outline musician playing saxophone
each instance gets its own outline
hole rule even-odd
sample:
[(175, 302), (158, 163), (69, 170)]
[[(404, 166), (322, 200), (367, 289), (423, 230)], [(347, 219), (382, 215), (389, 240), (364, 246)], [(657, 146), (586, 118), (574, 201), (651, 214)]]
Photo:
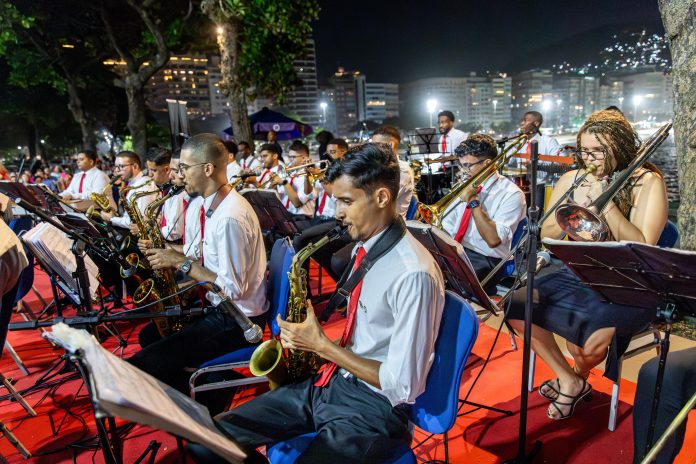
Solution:
[[(280, 322), (283, 347), (316, 353), (329, 362), (320, 373), (303, 381), (280, 387), (248, 402), (219, 417), (219, 425), (249, 453), (249, 462), (266, 462), (255, 447), (316, 431), (316, 436), (295, 463), (338, 463), (383, 462), (399, 446), (412, 441), (404, 408), (423, 392), (432, 359), (444, 303), (444, 283), (440, 270), (431, 255), (406, 229), (395, 207), (399, 188), (399, 163), (388, 145), (366, 144), (351, 150), (326, 171), (337, 205), (336, 217), (347, 226), (351, 238), (356, 241), (354, 265), (370, 258), (370, 251), (390, 243), (394, 245), (378, 258), (359, 284), (349, 294), (347, 325), (340, 343), (334, 343), (326, 337), (309, 302), (304, 323)], [(202, 449), (193, 447), (198, 462), (205, 462)]]
[[(202, 202), (197, 203), (196, 220), (200, 221), (199, 235), (186, 236), (184, 245), (187, 255), (173, 247), (145, 250), (148, 260), (153, 269), (176, 268), (196, 281), (214, 281), (253, 322), (264, 328), (267, 305), (265, 280), (266, 266), (266, 255), (258, 219), (250, 204), (238, 193), (227, 184), (226, 169), (228, 153), (220, 138), (212, 134), (199, 134), (190, 138), (183, 146), (177, 172), (182, 172), (187, 192), (192, 196), (202, 197)], [(130, 359), (133, 364), (180, 391), (188, 393), (189, 370), (208, 360), (248, 345), (241, 329), (229, 314), (213, 311), (203, 316), (193, 319), (179, 331), (146, 346)], [(217, 391), (214, 395), (196, 397), (214, 412), (219, 412), (230, 398)], [(209, 291), (205, 298), (214, 305), (220, 304), (220, 296)], [(201, 242), (201, 248), (197, 255), (188, 244)]]
[[(513, 235), (520, 221), (524, 218), (526, 205), (523, 192), (510, 180), (496, 172), (482, 184), (480, 191), (471, 187), (464, 190), (460, 195), (460, 201), (454, 203), (445, 213), (442, 223), (443, 229), (457, 241), (462, 244), (479, 280), (483, 279), (509, 252)], [(494, 140), (487, 135), (472, 134), (455, 149), (462, 170), (466, 178), (477, 174), (487, 167), (498, 154)], [(485, 289), (488, 294), (495, 293), (495, 286), (499, 280), (498, 276), (491, 278)]]

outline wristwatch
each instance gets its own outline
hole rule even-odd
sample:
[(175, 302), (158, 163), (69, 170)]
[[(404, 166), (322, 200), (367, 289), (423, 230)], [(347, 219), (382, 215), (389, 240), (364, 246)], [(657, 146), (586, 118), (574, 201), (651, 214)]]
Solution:
[(190, 272), (192, 265), (193, 261), (189, 259), (182, 263), (179, 269), (179, 270), (185, 274), (187, 274)]
[(480, 201), (477, 199), (476, 199), (469, 201), (466, 207), (468, 209), (472, 209), (476, 208), (480, 206)]

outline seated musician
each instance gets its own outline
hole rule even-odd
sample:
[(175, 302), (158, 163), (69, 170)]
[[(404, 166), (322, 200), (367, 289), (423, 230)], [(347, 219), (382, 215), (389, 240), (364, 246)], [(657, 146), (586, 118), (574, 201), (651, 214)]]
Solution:
[(228, 163), (226, 169), (226, 174), (229, 182), (233, 182), (239, 175), (242, 169), (241, 165), (236, 161), (236, 157), (239, 150), (238, 146), (235, 142), (231, 141), (225, 141), (224, 144), (228, 152)]
[(385, 143), (391, 146), (392, 150), (397, 158), (400, 170), (400, 180), (398, 196), (396, 202), (397, 212), (405, 219), (415, 187), (414, 176), (412, 171), (408, 163), (398, 158), (398, 148), (400, 143), (401, 137), (399, 130), (392, 126), (384, 125), (377, 128), (370, 139), (374, 143)]
[[(538, 155), (555, 156), (561, 155), (562, 147), (555, 138), (541, 132), (541, 127), (543, 123), (543, 118), (542, 114), (536, 111), (528, 111), (523, 116), (519, 125), (519, 133), (528, 135), (528, 142), (519, 150), (518, 155), (526, 157), (528, 159), (513, 158), (510, 164), (516, 164), (521, 167), (528, 164), (531, 153), (531, 141), (537, 141), (538, 145)], [(540, 168), (537, 174), (537, 179), (542, 182), (546, 177), (546, 172), (542, 167), (551, 164), (545, 161), (539, 161)]]
[(262, 166), (258, 175), (249, 177), (245, 180), (245, 185), (249, 185), (261, 189), (267, 189), (271, 188), (271, 180), (272, 174), (279, 174), (283, 175), (284, 171), (284, 166), (280, 161), (280, 154), (277, 148), (274, 144), (263, 144), (260, 149), (260, 155)]
[[(253, 322), (264, 328), (268, 303), (266, 296), (266, 256), (258, 219), (250, 204), (238, 193), (227, 184), (226, 169), (228, 153), (221, 140), (213, 134), (200, 134), (192, 137), (183, 145), (178, 171), (183, 173), (187, 192), (192, 196), (202, 196), (198, 216), (201, 222), (200, 233), (193, 237), (187, 235), (184, 249), (190, 250), (187, 242), (201, 240), (200, 257), (182, 254), (182, 247), (172, 246), (165, 249), (147, 249), (146, 256), (153, 269), (179, 270), (197, 281), (215, 282)], [(248, 345), (240, 328), (229, 314), (217, 310), (184, 323), (183, 328), (149, 344), (129, 359), (131, 363), (178, 390), (187, 393), (191, 370), (206, 361)], [(220, 411), (227, 399), (216, 393), (208, 404), (211, 409)], [(217, 294), (208, 291), (206, 298), (215, 306), (221, 302)], [(142, 329), (152, 331), (152, 324)]]
[(76, 173), (68, 186), (60, 195), (66, 200), (76, 199), (77, 200), (89, 200), (92, 192), (101, 193), (105, 186), (109, 185), (109, 178), (107, 174), (97, 168), (96, 164), (97, 160), (97, 154), (92, 150), (87, 149), (81, 151), (77, 157), (77, 167), (81, 172)]
[[(646, 327), (655, 317), (655, 311), (603, 302), (597, 294), (590, 290), (566, 267), (535, 280), (535, 302), (533, 312), (532, 347), (556, 374), (557, 378), (543, 383), (539, 389), (539, 394), (550, 401), (547, 416), (555, 421), (571, 416), (578, 401), (590, 394), (592, 387), (587, 381), (590, 371), (606, 358), (605, 376), (614, 381), (618, 380), (617, 362), (628, 346), (632, 335)], [(581, 168), (594, 164), (596, 170), (571, 194), (574, 202), (587, 205), (599, 196), (607, 186), (607, 180), (615, 173), (625, 169), (635, 159), (640, 143), (638, 136), (624, 117), (614, 111), (600, 111), (591, 115), (581, 128), (577, 136), (577, 153)], [(652, 244), (656, 243), (667, 221), (667, 200), (665, 183), (659, 170), (650, 163), (644, 163), (601, 213), (611, 232), (612, 240), (626, 240)], [(549, 203), (554, 204), (569, 190), (580, 171), (575, 170), (564, 174), (554, 188)], [(524, 299), (521, 295), (513, 303), (509, 317), (514, 328), (523, 333)], [(543, 225), (540, 236), (558, 239), (564, 235), (553, 215)], [(566, 338), (566, 345), (575, 364), (570, 366), (553, 338), (554, 333)]]
[[(152, 179), (145, 175), (142, 170), (142, 164), (139, 156), (135, 153), (131, 151), (122, 151), (117, 154), (115, 161), (115, 173), (122, 176), (122, 179), (127, 185), (126, 201), (130, 202), (133, 197), (136, 193), (148, 191), (156, 192), (158, 189)], [(102, 211), (101, 216), (105, 221), (109, 221), (114, 225), (126, 229), (130, 229), (132, 221), (129, 215), (124, 212), (123, 216), (116, 215), (112, 212), (106, 212)], [(138, 208), (143, 215), (145, 209), (156, 197), (155, 193), (152, 195), (139, 196), (135, 201)]]
[[(523, 192), (509, 179), (496, 172), (477, 189), (470, 186), (461, 192), (457, 201), (445, 211), (442, 223), (443, 229), (457, 241), (462, 244), (479, 280), (483, 280), (489, 273), (510, 251), (513, 234), (526, 213), (526, 206)], [(472, 134), (455, 149), (464, 174), (471, 178), (490, 166), (494, 158), (498, 155), (495, 141), (490, 136), (479, 134)], [(494, 275), (484, 289), (489, 294), (494, 294), (499, 277)]]
[[(280, 194), (280, 201), (290, 213), (296, 216), (300, 216), (299, 219), (311, 219), (314, 215), (316, 193), (311, 176), (306, 175), (306, 168), (296, 169), (288, 176), (282, 176), (277, 173), (270, 173), (270, 185), (277, 188)], [(298, 141), (292, 144), (289, 148), (288, 157), (290, 161), (286, 169), (293, 169), (311, 162), (308, 145)]]
[[(304, 323), (280, 322), (282, 344), (286, 348), (316, 353), (328, 362), (321, 373), (268, 392), (218, 417), (218, 426), (237, 441), (249, 455), (248, 462), (267, 462), (255, 449), (260, 446), (312, 432), (318, 433), (295, 463), (335, 462), (339, 463), (382, 462), (400, 445), (410, 443), (411, 437), (405, 408), (423, 392), (430, 367), (444, 303), (444, 284), (441, 272), (430, 254), (405, 228), (396, 210), (400, 174), (397, 159), (387, 146), (380, 144), (366, 144), (352, 149), (328, 170), (327, 177), (332, 185), (337, 204), (336, 217), (346, 225), (351, 238), (357, 241), (355, 260), (362, 262), (365, 253), (389, 243), (396, 243), (377, 260), (350, 295), (348, 325), (340, 343), (335, 343), (326, 337), (310, 304)], [(215, 462), (213, 456), (194, 446), (197, 462)]]
[(238, 148), (239, 158), (238, 163), (240, 164), (242, 171), (248, 172), (252, 172), (261, 166), (261, 162), (254, 156), (253, 141), (251, 145), (247, 141), (242, 141), (238, 143)]

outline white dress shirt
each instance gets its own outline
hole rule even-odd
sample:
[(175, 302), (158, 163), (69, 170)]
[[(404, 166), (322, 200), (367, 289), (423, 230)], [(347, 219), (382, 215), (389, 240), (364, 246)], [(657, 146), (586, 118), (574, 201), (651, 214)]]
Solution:
[(184, 199), (187, 204), (184, 217), (184, 246), (183, 250), (184, 254), (194, 260), (199, 260), (201, 256), (201, 246), (202, 242), (200, 224), (200, 207), (203, 202), (203, 198), (199, 196), (191, 198), (187, 193)]
[(229, 182), (233, 182), (238, 177), (240, 172), (241, 172), (242, 168), (239, 163), (235, 162), (237, 161), (232, 161), (227, 164), (226, 170), (227, 178)]
[[(257, 176), (256, 176), (258, 188), (262, 188), (264, 183), (268, 183), (270, 179), (272, 174), (274, 173), (280, 176), (284, 175), (285, 170), (283, 165), (279, 163), (271, 168), (265, 168), (261, 169), (261, 173)], [(273, 188), (272, 186), (267, 188)]]
[(286, 190), (286, 186), (279, 186), (280, 199), (282, 203), (290, 213), (304, 215), (310, 217), (314, 217), (315, 207), (315, 200), (317, 196), (317, 193), (313, 186), (311, 193), (307, 194), (305, 192), (305, 183), (306, 175), (302, 174), (295, 176), (291, 176), (287, 179), (296, 192), (301, 203), (301, 207), (297, 207), (291, 202)]
[[(380, 361), (379, 376), (381, 389), (365, 383), (368, 387), (386, 397), (394, 407), (403, 403), (412, 404), (425, 388), (427, 376), (434, 359), (434, 346), (438, 334), (445, 298), (443, 277), (431, 254), (407, 231), (404, 237), (387, 253), (378, 260), (364, 277), (356, 311), (354, 331), (345, 348), (360, 357)], [(362, 244), (367, 253), (375, 244), (383, 232)], [(352, 252), (357, 252), (358, 244)]]
[(518, 153), (523, 154), (527, 154), (531, 153), (530, 145), (532, 141), (538, 141), (538, 153), (541, 155), (557, 156), (560, 154), (562, 147), (556, 139), (550, 136), (536, 133), (521, 149)]
[(321, 182), (317, 181), (315, 183), (315, 189), (317, 193), (316, 208), (316, 214), (318, 217), (335, 218), (336, 210), (336, 201), (333, 195), (328, 194)]
[(162, 215), (161, 226), (162, 234), (166, 241), (176, 241), (182, 239), (184, 232), (184, 201), (186, 197), (185, 191), (180, 193), (166, 200), (162, 206), (161, 217)]
[[(143, 192), (147, 191), (156, 192), (158, 188), (153, 180), (149, 177), (140, 172), (137, 176), (133, 177), (128, 183), (128, 187), (133, 187), (127, 192), (126, 201), (130, 203), (132, 196), (139, 192)], [(143, 215), (148, 205), (158, 197), (156, 193), (149, 195), (143, 195), (136, 200), (136, 204), (138, 208)], [(111, 219), (111, 224), (124, 228), (128, 228), (132, 222), (128, 214), (124, 212), (124, 216), (116, 216)]]
[[(461, 242), (464, 247), (486, 256), (501, 258), (506, 257), (510, 250), (513, 235), (519, 223), (524, 217), (526, 213), (526, 202), (523, 192), (512, 181), (497, 173), (483, 183), (482, 191), (477, 195), (481, 204), (478, 208), (483, 208), (492, 221), (496, 223), (496, 232), (502, 243), (495, 248), (490, 248), (477, 229), (473, 216), (473, 212), (466, 232)], [(458, 230), (467, 204), (458, 200), (446, 210), (442, 223), (443, 228), (450, 236), (454, 237)]]
[[(204, 217), (202, 253), (203, 266), (217, 275), (215, 282), (237, 305), (249, 317), (261, 315), (267, 311), (269, 306), (266, 296), (266, 253), (259, 222), (256, 214), (247, 200), (234, 190), (231, 190), (209, 217)], [(204, 211), (208, 211), (218, 193), (214, 193), (203, 200)], [(219, 304), (220, 298), (214, 292), (208, 292), (206, 297), (214, 305)], [(200, 218), (200, 205), (198, 211)]]
[[(452, 154), (457, 147), (466, 139), (468, 134), (462, 131), (455, 128), (451, 128), (447, 133), (440, 136), (438, 142), (438, 151), (442, 154)], [(442, 149), (443, 139), (445, 143), (445, 150)]]
[(407, 162), (399, 159), (400, 179), (396, 207), (399, 214), (405, 219), (415, 187), (414, 177), (413, 172)]
[[(4, 221), (0, 217), (0, 299), (7, 293), (12, 290), (19, 280), (21, 273), (28, 264), (28, 260), (23, 246), (20, 240), (17, 236)], [(2, 308), (3, 311), (11, 311), (12, 308)]]
[(239, 158), (238, 162), (242, 170), (251, 171), (261, 167), (261, 162), (256, 158), (250, 155), (246, 158)]
[[(70, 194), (74, 199), (86, 200), (90, 199), (90, 193), (101, 193), (105, 186), (109, 184), (109, 178), (107, 174), (95, 167), (83, 172), (79, 172), (74, 175), (69, 185), (60, 195)], [(111, 197), (111, 192), (107, 190), (107, 194)], [(82, 189), (80, 193), (80, 184), (82, 182)], [(84, 176), (84, 181), (82, 181), (83, 176)]]

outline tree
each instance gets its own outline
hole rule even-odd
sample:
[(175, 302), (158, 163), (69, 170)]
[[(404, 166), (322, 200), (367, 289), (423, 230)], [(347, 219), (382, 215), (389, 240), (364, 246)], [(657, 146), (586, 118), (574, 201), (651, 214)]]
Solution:
[(672, 71), (674, 98), (674, 129), (679, 177), (680, 201), (678, 213), (678, 227), (680, 231), (680, 246), (685, 249), (696, 250), (696, 118), (696, 83), (694, 72), (696, 64), (696, 5), (692, 0), (659, 0), (659, 7), (671, 50), (673, 67)]
[[(257, 95), (276, 96), (282, 101), (282, 95), (296, 85), (297, 81), (293, 65), (294, 60), (302, 54), (307, 39), (311, 33), (311, 22), (318, 17), (319, 8), (317, 0), (202, 0), (201, 5), (202, 10), (216, 26), (221, 59), (221, 80), (218, 87), (228, 99), (233, 132), (238, 140), (252, 140), (252, 133), (247, 116), (247, 97), (253, 98)], [(247, 95), (247, 89), (253, 89), (253, 95)]]

